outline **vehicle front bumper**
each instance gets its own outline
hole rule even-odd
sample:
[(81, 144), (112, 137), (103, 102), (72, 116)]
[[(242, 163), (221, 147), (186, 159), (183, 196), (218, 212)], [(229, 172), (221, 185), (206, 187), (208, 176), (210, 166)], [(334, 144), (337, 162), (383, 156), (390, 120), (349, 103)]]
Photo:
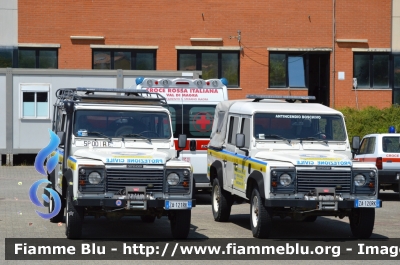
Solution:
[[(337, 206), (333, 209), (330, 210), (332, 210), (357, 208), (356, 205), (355, 200), (332, 201), (323, 201), (311, 200), (289, 199), (265, 199), (264, 204), (267, 207), (291, 207), (300, 208), (315, 209), (317, 210), (321, 208), (321, 206), (320, 208), (321, 203), (326, 203), (328, 205), (327, 203), (331, 202), (337, 202)], [(374, 208), (378, 208), (382, 207), (382, 201), (377, 199), (375, 200), (380, 202), (379, 203), (380, 207), (371, 207)], [(321, 209), (324, 210), (329, 210), (327, 209)]]
[[(94, 207), (98, 206), (102, 207), (119, 208), (125, 208), (127, 205), (128, 201), (133, 201), (131, 200), (124, 199), (106, 198), (99, 199), (91, 198), (76, 198), (78, 199), (72, 201), (75, 206)], [(191, 202), (191, 206), (192, 208), (196, 206), (196, 199), (174, 199), (176, 198), (168, 200), (164, 199), (148, 200), (145, 201), (147, 205), (147, 209), (150, 208), (165, 208), (165, 202), (168, 201), (180, 201)]]

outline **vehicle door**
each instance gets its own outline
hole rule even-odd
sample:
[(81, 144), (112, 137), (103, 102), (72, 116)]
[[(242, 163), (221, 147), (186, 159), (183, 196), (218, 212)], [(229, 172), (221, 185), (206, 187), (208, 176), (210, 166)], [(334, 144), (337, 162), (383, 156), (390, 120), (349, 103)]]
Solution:
[[(61, 145), (57, 147), (56, 152), (58, 152), (59, 160), (58, 159), (58, 164), (50, 175), (50, 180), (52, 183), (52, 188), (56, 190), (61, 194), (62, 192), (61, 181), (62, 183), (62, 163), (64, 151), (64, 145)], [(62, 109), (58, 109), (54, 127), (54, 133), (63, 132), (67, 131), (66, 130), (66, 114)]]
[(382, 137), (381, 143), (382, 145), (382, 169), (392, 171), (396, 171), (400, 172), (400, 136), (396, 136), (392, 135), (394, 136), (386, 136)]
[(245, 136), (245, 143), (244, 147), (240, 149), (236, 147), (235, 152), (238, 157), (238, 162), (233, 164), (233, 172), (234, 176), (233, 185), (233, 189), (237, 190), (244, 193), (245, 191), (248, 176), (249, 168), (249, 156), (250, 142), (251, 138), (250, 131), (251, 126), (250, 125), (250, 116), (240, 116), (240, 128), (239, 132)]
[(228, 187), (232, 190), (235, 177), (235, 173), (236, 169), (241, 162), (242, 159), (239, 159), (238, 155), (236, 155), (236, 134), (239, 133), (240, 116), (236, 114), (229, 114), (228, 119), (228, 132), (227, 136), (228, 138), (226, 142), (226, 156), (224, 160), (226, 164), (224, 175), (226, 179), (224, 179), (224, 187)]
[(376, 137), (374, 136), (370, 136), (372, 137), (366, 137), (362, 140), (358, 154), (355, 157), (355, 159), (361, 162), (371, 162), (375, 163), (376, 161), (375, 149), (376, 141)]

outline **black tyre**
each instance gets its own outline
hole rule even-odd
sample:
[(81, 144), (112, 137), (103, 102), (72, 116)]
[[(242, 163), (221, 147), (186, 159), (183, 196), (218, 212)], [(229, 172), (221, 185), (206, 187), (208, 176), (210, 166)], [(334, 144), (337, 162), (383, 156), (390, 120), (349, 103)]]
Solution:
[(375, 209), (373, 208), (353, 208), (349, 217), (351, 231), (354, 237), (360, 239), (365, 239), (370, 238), (371, 235), (373, 230), (375, 218)]
[(308, 216), (306, 217), (301, 221), (306, 222), (315, 222), (317, 220), (318, 216)]
[(222, 190), (218, 178), (215, 178), (213, 182), (212, 193), (212, 213), (213, 211), (214, 220), (220, 222), (225, 222), (229, 220), (230, 212), (231, 212), (232, 200), (232, 195), (227, 192), (228, 191)]
[(263, 204), (262, 199), (259, 192), (257, 188), (255, 188), (252, 193), (250, 203), (250, 219), (251, 229), (254, 237), (259, 238), (268, 238), (272, 229), (272, 217), (269, 209), (266, 208)]
[[(50, 195), (49, 190), (48, 192), (45, 188), (44, 191), (44, 195), (46, 195), (49, 199), (50, 197)], [(49, 202), (46, 202), (44, 199), (43, 202), (43, 206), (48, 207), (49, 207)], [(46, 188), (52, 188), (51, 184), (47, 184)], [(49, 211), (50, 213), (50, 210)]]
[(68, 239), (74, 239), (79, 238), (81, 237), (84, 209), (83, 207), (74, 206), (72, 202), (72, 195), (69, 188), (68, 187), (66, 202), (66, 235)]
[[(55, 223), (63, 222), (65, 209), (65, 198), (64, 200), (60, 194), (59, 193), (59, 197), (61, 201), (61, 208), (58, 214), (55, 216), (51, 218), (50, 217), (50, 222)], [(54, 210), (54, 199), (49, 193), (49, 203), (48, 207), (49, 213), (53, 212)]]
[(155, 221), (156, 217), (157, 216), (146, 215), (142, 215), (141, 218), (142, 221), (146, 223), (153, 223)]
[(171, 212), (170, 220), (171, 232), (174, 239), (186, 239), (188, 235), (190, 230), (191, 218), (191, 210), (176, 210)]

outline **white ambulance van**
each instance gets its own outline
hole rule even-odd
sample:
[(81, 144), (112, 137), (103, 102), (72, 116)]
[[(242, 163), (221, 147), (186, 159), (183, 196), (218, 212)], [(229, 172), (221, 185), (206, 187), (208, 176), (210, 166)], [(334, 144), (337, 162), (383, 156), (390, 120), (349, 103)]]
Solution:
[(228, 100), (227, 83), (226, 78), (203, 80), (204, 79), (172, 78), (145, 78), (141, 77), (136, 79), (136, 88), (141, 90), (144, 89), (150, 92), (156, 92), (162, 95), (166, 98), (171, 114), (176, 148), (179, 134), (187, 134), (187, 147), (180, 153), (180, 159), (191, 163), (193, 167), (193, 173), (196, 190), (211, 191), (211, 186), (207, 176), (207, 149), (213, 124), (215, 108), (218, 102)]
[(361, 162), (368, 162), (376, 164), (379, 174), (379, 188), (383, 190), (392, 190), (395, 192), (399, 192), (400, 182), (400, 133), (396, 133), (394, 128), (392, 126), (387, 133), (366, 134), (362, 139), (360, 144), (358, 144), (359, 138), (355, 141), (353, 137), (353, 149), (355, 150), (354, 159)]

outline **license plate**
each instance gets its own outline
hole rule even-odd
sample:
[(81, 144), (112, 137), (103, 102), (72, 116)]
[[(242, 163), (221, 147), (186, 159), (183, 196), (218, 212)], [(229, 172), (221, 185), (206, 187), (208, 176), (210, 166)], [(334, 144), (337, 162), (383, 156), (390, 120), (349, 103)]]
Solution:
[(100, 140), (94, 141), (96, 140), (77, 140), (75, 144), (78, 147), (94, 147), (98, 148), (117, 147), (122, 147), (121, 142), (113, 141), (114, 142)]
[(379, 200), (355, 200), (355, 208), (380, 208), (381, 206), (381, 201)]
[(165, 209), (169, 210), (172, 209), (191, 209), (192, 207), (192, 201), (172, 201), (166, 200), (165, 203)]

